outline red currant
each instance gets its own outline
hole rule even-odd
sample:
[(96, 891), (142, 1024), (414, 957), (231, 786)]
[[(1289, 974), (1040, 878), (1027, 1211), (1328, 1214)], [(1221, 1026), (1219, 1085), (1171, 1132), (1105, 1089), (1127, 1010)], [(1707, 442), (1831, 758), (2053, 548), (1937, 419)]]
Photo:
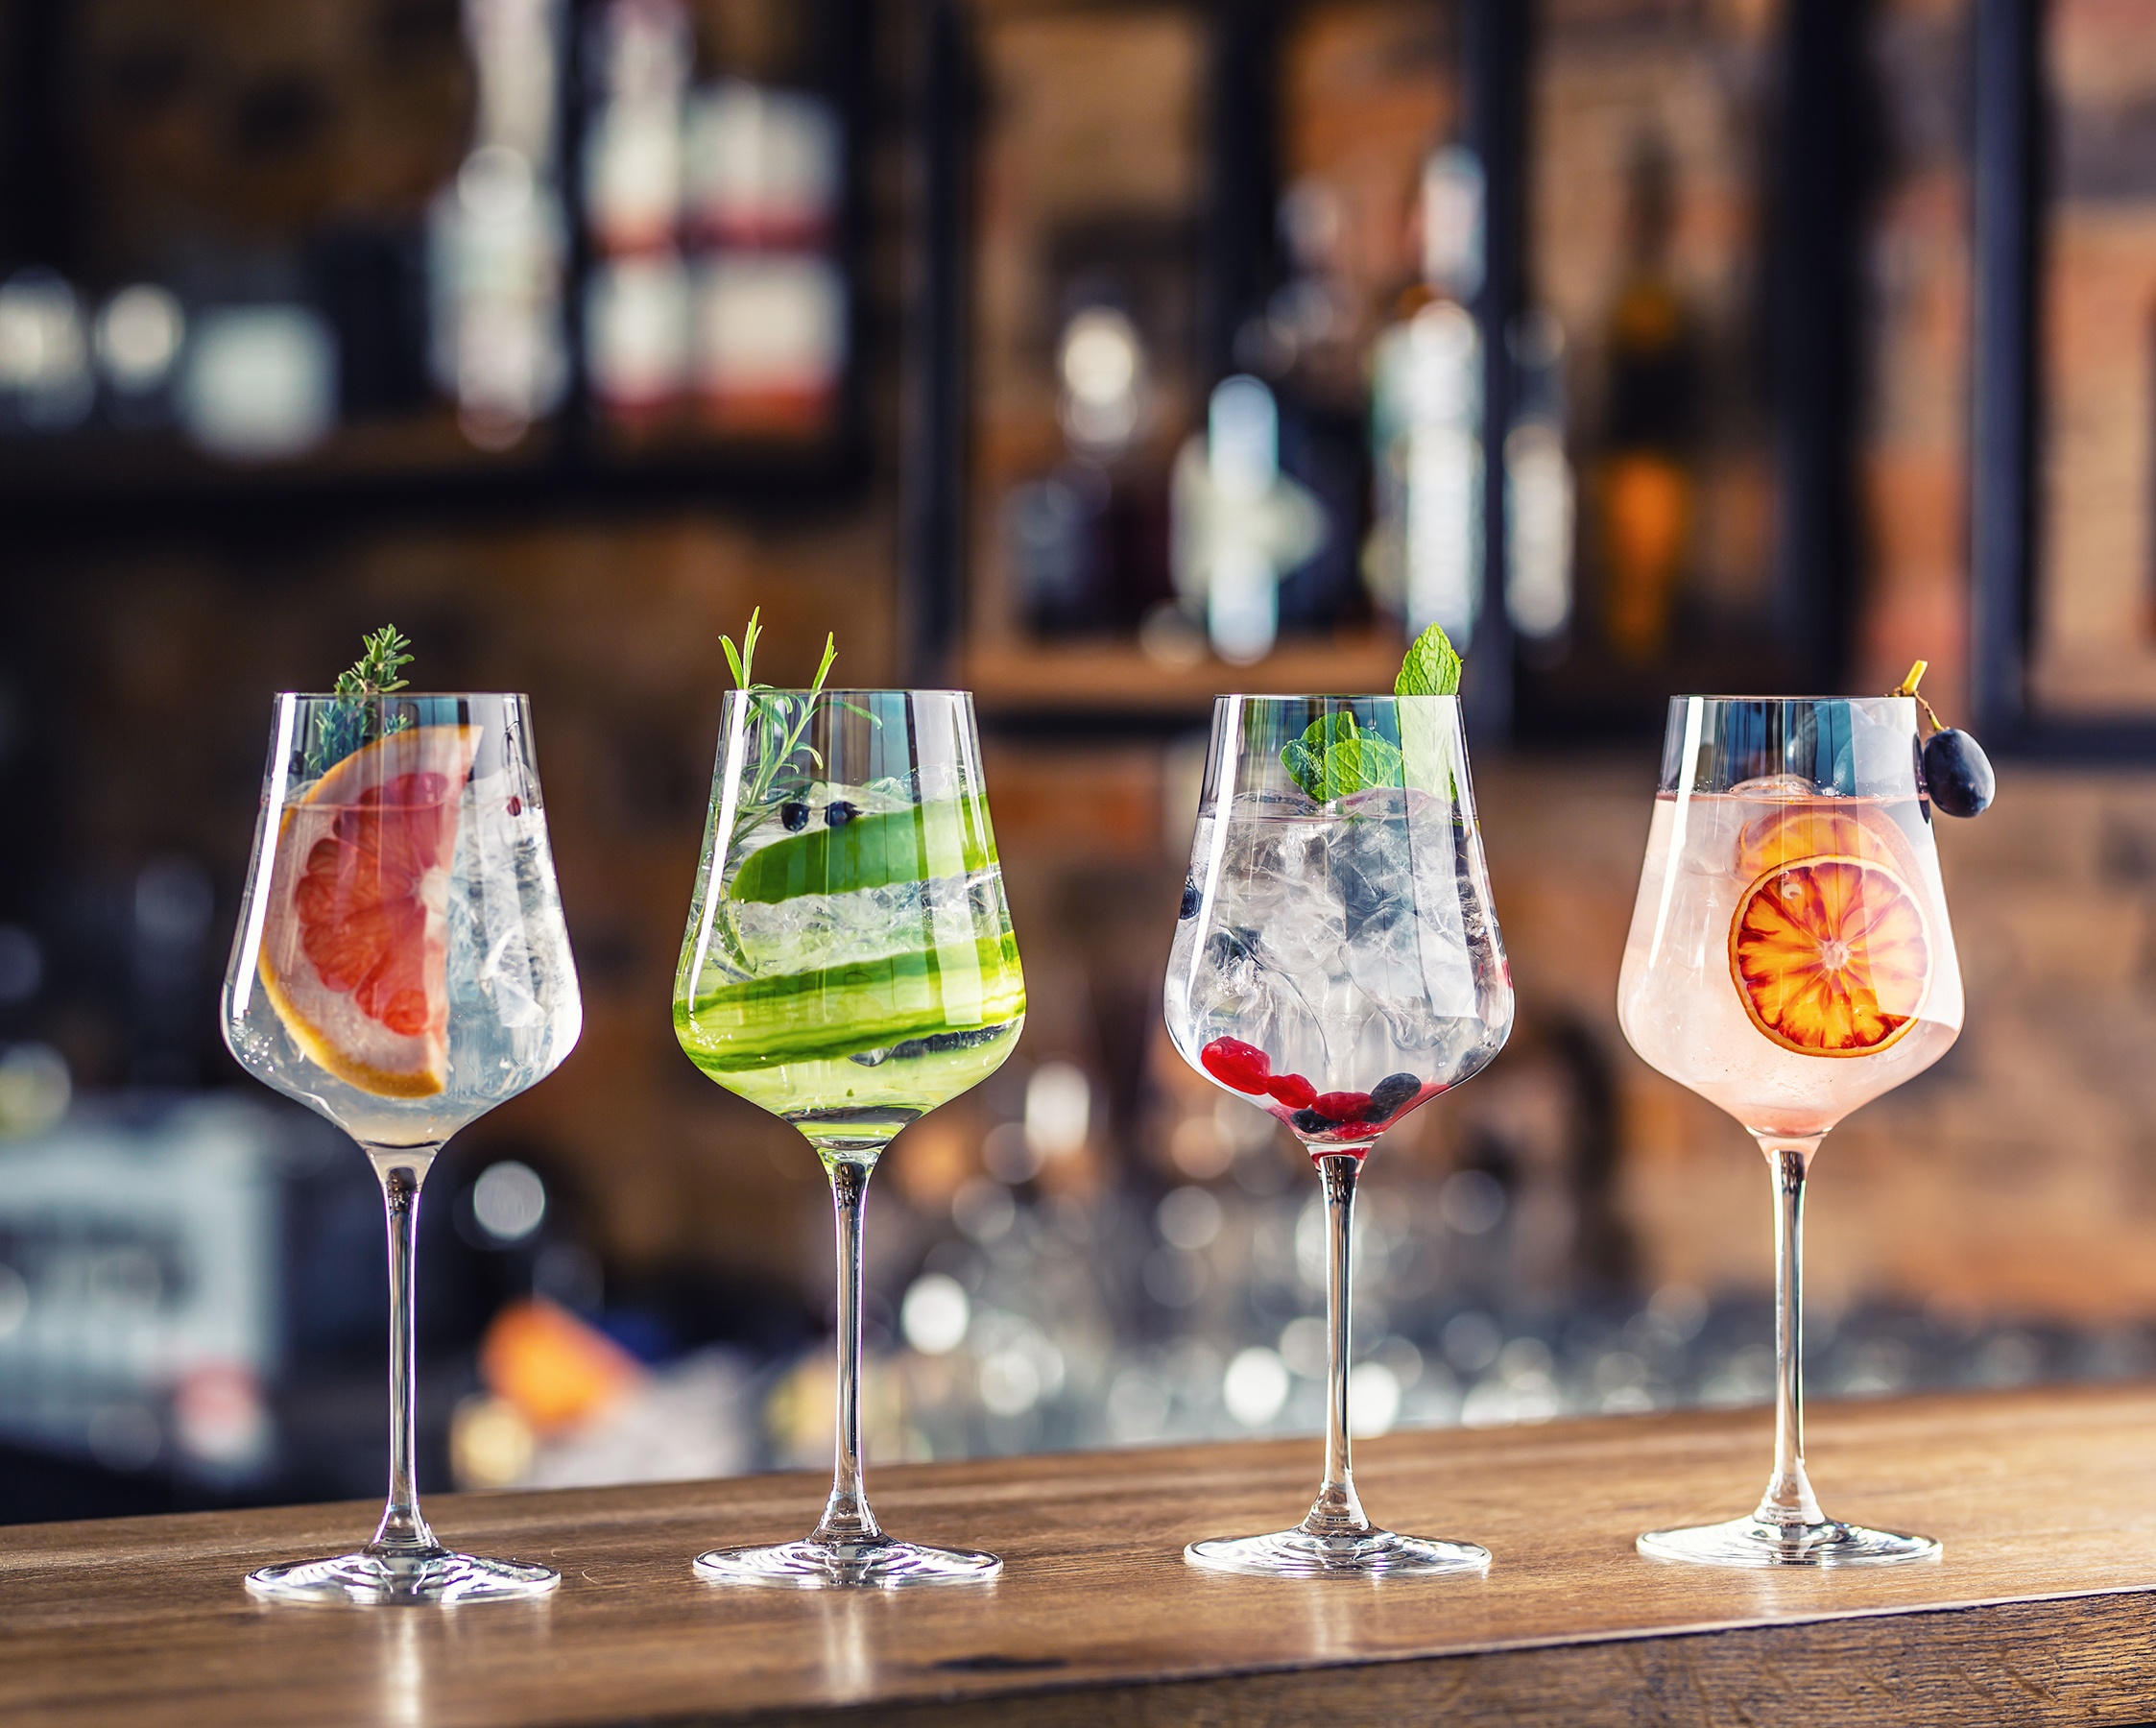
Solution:
[(1267, 1092), (1271, 1066), (1269, 1058), (1256, 1046), (1232, 1038), (1219, 1038), (1202, 1048), (1200, 1059), (1207, 1071), (1222, 1084), (1246, 1093), (1263, 1093)]
[(1311, 1105), (1317, 1096), (1314, 1086), (1299, 1074), (1287, 1073), (1272, 1076), (1263, 1090), (1275, 1100), (1291, 1111), (1304, 1109)]
[(1347, 1124), (1362, 1121), (1370, 1111), (1372, 1099), (1369, 1093), (1357, 1092), (1336, 1092), (1317, 1095), (1311, 1107), (1334, 1123)]

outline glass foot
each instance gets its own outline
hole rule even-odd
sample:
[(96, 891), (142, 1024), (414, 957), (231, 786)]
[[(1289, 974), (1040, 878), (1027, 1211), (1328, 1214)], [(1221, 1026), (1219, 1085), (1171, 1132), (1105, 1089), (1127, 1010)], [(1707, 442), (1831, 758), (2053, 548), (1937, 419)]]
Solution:
[(1298, 1528), (1264, 1535), (1234, 1539), (1215, 1539), (1190, 1544), (1184, 1552), (1186, 1563), (1201, 1570), (1233, 1574), (1284, 1577), (1343, 1576), (1390, 1577), (1486, 1572), (1490, 1563), (1489, 1551), (1474, 1544), (1406, 1536), (1376, 1529), (1357, 1536), (1322, 1538)]
[(1658, 1559), (1731, 1567), (1812, 1567), (1889, 1565), (1938, 1558), (1941, 1544), (1928, 1536), (1896, 1534), (1833, 1521), (1810, 1524), (1782, 1524), (1751, 1516), (1717, 1524), (1647, 1532), (1636, 1539), (1639, 1552)]
[(803, 1540), (780, 1545), (714, 1549), (699, 1555), (693, 1563), (697, 1576), (712, 1582), (800, 1589), (863, 1588), (889, 1589), (917, 1586), (987, 1582), (999, 1575), (1003, 1564), (995, 1555), (970, 1550), (946, 1549), (890, 1540), (873, 1544), (838, 1544)]
[(433, 1604), (447, 1605), (485, 1600), (525, 1599), (551, 1594), (561, 1583), (560, 1573), (544, 1565), (473, 1556), (438, 1548), (411, 1555), (386, 1555), (364, 1550), (336, 1557), (268, 1567), (246, 1575), (248, 1593), (266, 1600), (311, 1603), (345, 1602), (371, 1605)]

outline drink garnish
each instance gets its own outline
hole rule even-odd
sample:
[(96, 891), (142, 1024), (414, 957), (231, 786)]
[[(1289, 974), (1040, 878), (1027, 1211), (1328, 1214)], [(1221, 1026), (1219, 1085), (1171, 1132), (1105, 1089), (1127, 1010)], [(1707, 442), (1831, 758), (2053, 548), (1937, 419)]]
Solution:
[(1396, 679), (1395, 696), (1456, 695), (1463, 662), (1441, 625), (1433, 623), (1424, 630), (1408, 649)]
[(817, 672), (804, 697), (753, 680), (754, 655), (762, 634), (760, 606), (753, 610), (738, 649), (730, 636), (720, 639), (738, 688), (745, 694), (762, 698), (759, 706), (766, 723), (756, 731), (757, 760), (743, 784), (736, 834), (761, 821), (778, 799), (773, 789), (780, 773), (802, 752), (817, 769), (823, 766), (821, 755), (803, 741), (815, 707), (836, 656), (835, 633), (828, 633)]
[(462, 800), (483, 729), (469, 724), (418, 725), (413, 711), (390, 712), (382, 699), (403, 688), (410, 643), (390, 626), (365, 636), (363, 656), (335, 684), (335, 701), (317, 705), (310, 758), (319, 751), (328, 761), (312, 784), (282, 811), (258, 970), (267, 995), (289, 1036), (317, 1065), (353, 1088), (382, 1097), (418, 1098), (443, 1092), (448, 1082), (447, 903)]
[(1342, 709), (1313, 721), (1301, 737), (1288, 743), (1281, 752), (1282, 765), (1298, 785), (1319, 804), (1330, 802), (1376, 786), (1400, 785), (1402, 757), (1400, 748), (1373, 730), (1358, 728), (1353, 712)]
[(824, 827), (803, 820), (802, 830), (759, 848), (743, 858), (728, 891), (733, 901), (773, 903), (804, 895), (835, 895), (957, 875), (970, 875), (998, 861), (993, 840), (971, 824), (971, 806), (948, 799), (869, 815), (853, 814), (851, 805), (835, 802), (824, 808)]
[(1730, 966), (1737, 993), (1756, 1029), (1785, 1050), (1812, 1056), (1861, 1056), (1884, 1049), (1913, 1025), (1928, 993), (1933, 960), (1923, 913), (1911, 886), (1887, 863), (1869, 856), (1824, 854), (1796, 859), (1766, 871), (1741, 895), (1730, 930)]
[[(1344, 710), (1322, 716), (1282, 750), (1282, 763), (1295, 783), (1317, 802), (1328, 803), (1370, 788), (1402, 785), (1403, 756), (1399, 745), (1371, 729), (1359, 728), (1352, 712)], [(1396, 697), (1455, 695), (1463, 663), (1441, 625), (1430, 624), (1408, 648), (1395, 681)]]
[(1919, 659), (1890, 696), (1914, 698), (1932, 731), (1922, 748), (1925, 785), (1932, 804), (1948, 815), (1965, 818), (1982, 814), (1996, 796), (1996, 778), (1985, 753), (1970, 733), (1944, 726), (1928, 703), (1917, 689), (1928, 663)]
[(407, 681), (398, 674), (413, 661), (410, 642), (392, 624), (362, 636), (362, 655), (332, 684), (336, 702), (312, 711), (312, 733), (302, 756), (306, 774), (318, 777), (376, 738), (403, 730), (415, 724), (412, 714), (385, 708), (382, 699), (407, 687)]

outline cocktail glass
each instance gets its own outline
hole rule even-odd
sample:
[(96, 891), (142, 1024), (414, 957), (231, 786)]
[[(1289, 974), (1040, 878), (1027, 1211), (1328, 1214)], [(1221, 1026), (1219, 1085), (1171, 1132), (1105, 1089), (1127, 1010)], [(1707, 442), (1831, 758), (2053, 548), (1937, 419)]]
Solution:
[(419, 1509), (414, 1477), (414, 1250), (421, 1185), (444, 1142), (464, 1125), (545, 1078), (578, 1041), (582, 1008), (556, 886), (525, 697), (506, 694), (400, 695), (370, 699), (284, 693), (276, 698), (261, 815), (222, 1003), (226, 1042), (252, 1074), (345, 1129), (371, 1160), (386, 1199), (390, 1280), (390, 1486), (375, 1538), (354, 1553), (267, 1568), (248, 1575), (248, 1590), (266, 1598), (379, 1603), (457, 1602), (544, 1595), (560, 1582), (548, 1566), (460, 1554), (439, 1544)]
[(1776, 1460), (1763, 1497), (1751, 1516), (1714, 1524), (1652, 1531), (1639, 1537), (1640, 1550), (1661, 1558), (1737, 1566), (1876, 1565), (1935, 1557), (1936, 1541), (1826, 1519), (1807, 1476), (1804, 1453), (1801, 1345), (1802, 1208), (1808, 1169), (1824, 1135), (1851, 1111), (1928, 1068), (1953, 1044), (1963, 1019), (1963, 995), (1922, 776), (1916, 706), (1912, 699), (1750, 699), (1691, 697), (1673, 699), (1642, 876), (1622, 966), (1617, 1008), (1628, 1040), (1648, 1064), (1720, 1106), (1751, 1132), (1766, 1158), (1776, 1195)]
[(806, 1539), (776, 1546), (715, 1549), (697, 1558), (696, 1572), (714, 1581), (803, 1588), (908, 1586), (987, 1580), (1001, 1570), (994, 1555), (900, 1542), (882, 1532), (864, 1491), (860, 1423), (862, 1215), (867, 1186), (882, 1151), (902, 1127), (986, 1078), (1007, 1059), (1022, 1026), (1025, 994), (989, 818), (970, 696), (957, 691), (793, 691), (762, 689), (728, 693), (703, 857), (678, 972), (673, 1018), (682, 1047), (710, 1079), (797, 1127), (822, 1162), (833, 1192), (837, 1257), (837, 1392), (834, 1481), (823, 1518)]
[(1506, 1041), (1513, 1018), (1513, 994), (1490, 894), (1455, 697), (1222, 697), (1217, 701), (1186, 887), (1163, 993), (1166, 1026), (1180, 1054), (1225, 1089), (1270, 1112), (1302, 1140), (1319, 1170), (1327, 1204), (1329, 1374), (1324, 1483), (1306, 1520), (1292, 1530), (1190, 1544), (1186, 1561), (1209, 1571), (1267, 1575), (1403, 1575), (1482, 1571), (1490, 1555), (1477, 1545), (1401, 1535), (1371, 1524), (1353, 1488), (1349, 1423), (1352, 1212), (1361, 1162), (1378, 1137), (1415, 1108), (1483, 1068)]

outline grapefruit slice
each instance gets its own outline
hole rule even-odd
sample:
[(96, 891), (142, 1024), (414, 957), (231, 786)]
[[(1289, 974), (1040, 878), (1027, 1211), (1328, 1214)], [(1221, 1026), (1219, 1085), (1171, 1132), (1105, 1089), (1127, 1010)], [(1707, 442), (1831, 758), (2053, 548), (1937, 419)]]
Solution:
[(446, 906), (461, 797), (482, 731), (473, 725), (408, 728), (364, 746), (331, 769), (282, 816), (258, 968), (267, 996), (291, 1037), (313, 1061), (344, 1082), (374, 1096), (415, 1098), (439, 1094), (447, 1082)]
[(1777, 1045), (1799, 1054), (1840, 1057), (1866, 1055), (1889, 1046), (1912, 1026), (1928, 992), (1932, 962), (1924, 915), (1916, 896), (1903, 876), (1879, 860), (1846, 853), (1806, 857), (1765, 872), (1740, 898), (1729, 938), (1731, 969), (1737, 992), (1754, 1025)]

